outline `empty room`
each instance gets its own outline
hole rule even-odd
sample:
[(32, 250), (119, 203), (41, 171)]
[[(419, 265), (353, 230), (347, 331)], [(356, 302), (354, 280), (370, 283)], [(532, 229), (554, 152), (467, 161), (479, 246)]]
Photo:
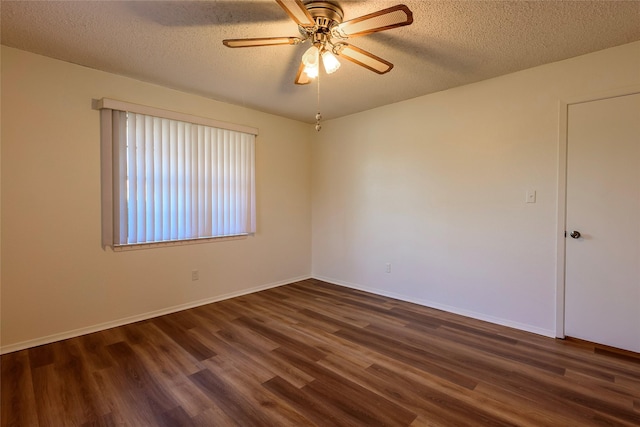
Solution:
[(0, 300), (1, 426), (600, 426), (640, 426), (640, 1), (217, 0), (195, 1), (1, 1), (0, 6)]

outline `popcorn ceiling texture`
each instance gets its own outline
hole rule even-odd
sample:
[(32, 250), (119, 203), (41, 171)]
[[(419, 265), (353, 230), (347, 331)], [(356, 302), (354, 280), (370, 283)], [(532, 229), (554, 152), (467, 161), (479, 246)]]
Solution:
[[(127, 2), (95, 1), (50, 1), (44, 2), (2, 1), (1, 44), (97, 69), (311, 123), (316, 113), (316, 85), (298, 86), (293, 84), (301, 56), (308, 45), (230, 49), (221, 45), (224, 38), (297, 36), (297, 27), (274, 0), (216, 1)], [(344, 60), (340, 69), (330, 76), (321, 75), (321, 110), (325, 119), (334, 118), (603, 49), (640, 40), (640, 1), (478, 1), (368, 0), (340, 2), (347, 20), (400, 3), (406, 4), (414, 13), (414, 23), (409, 26), (351, 39), (350, 43), (392, 62), (395, 66), (391, 73), (381, 76)]]

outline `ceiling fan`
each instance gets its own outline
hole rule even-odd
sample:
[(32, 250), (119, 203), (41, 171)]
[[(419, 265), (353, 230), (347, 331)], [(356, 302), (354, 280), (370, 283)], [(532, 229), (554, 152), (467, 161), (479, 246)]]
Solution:
[(303, 55), (295, 80), (295, 84), (302, 85), (310, 83), (312, 78), (318, 76), (320, 57), (327, 74), (333, 73), (340, 67), (339, 56), (379, 74), (387, 73), (393, 68), (393, 64), (371, 53), (345, 42), (347, 39), (408, 25), (413, 22), (413, 14), (407, 6), (401, 4), (343, 22), (343, 11), (337, 3), (326, 1), (276, 0), (289, 16), (298, 26), (300, 37), (277, 37), (234, 39), (223, 40), (224, 45), (231, 48), (282, 45), (296, 45), (309, 41), (313, 44)]

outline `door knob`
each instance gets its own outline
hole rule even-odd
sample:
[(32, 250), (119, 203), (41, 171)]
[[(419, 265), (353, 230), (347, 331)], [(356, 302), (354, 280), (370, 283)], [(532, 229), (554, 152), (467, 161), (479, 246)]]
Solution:
[(581, 233), (578, 231), (575, 230), (571, 232), (570, 235), (572, 238), (577, 239), (581, 237)]

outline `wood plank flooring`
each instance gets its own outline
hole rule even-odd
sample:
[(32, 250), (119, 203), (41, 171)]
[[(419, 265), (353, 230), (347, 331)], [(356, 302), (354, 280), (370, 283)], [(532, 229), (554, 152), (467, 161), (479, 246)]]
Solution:
[(51, 344), (1, 356), (1, 426), (355, 426), (507, 426), (627, 426), (640, 425), (640, 355), (614, 351), (581, 342), (556, 340), (314, 280), (305, 281)]

